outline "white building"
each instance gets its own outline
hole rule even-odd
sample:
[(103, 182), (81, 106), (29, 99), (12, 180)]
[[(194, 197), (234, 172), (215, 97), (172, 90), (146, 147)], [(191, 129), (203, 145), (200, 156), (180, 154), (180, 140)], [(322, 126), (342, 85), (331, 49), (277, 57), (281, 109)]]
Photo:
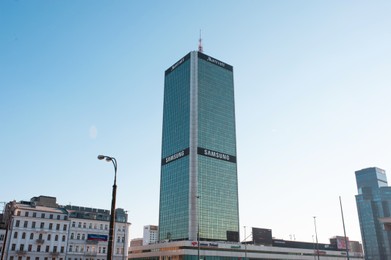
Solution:
[(143, 236), (143, 245), (147, 245), (155, 243), (158, 241), (158, 226), (154, 225), (146, 225), (145, 227), (144, 225)]
[[(5, 240), (4, 250), (1, 251), (5, 260), (105, 260), (107, 252), (110, 212), (106, 210), (72, 206), (59, 206), (56, 202), (56, 198), (44, 196), (33, 197), (30, 201), (11, 202), (7, 204), (4, 210), (4, 221), (6, 228), (3, 232)], [(127, 221), (127, 216), (124, 210), (117, 208), (113, 246), (113, 260), (122, 260), (126, 259), (127, 251), (129, 223)]]

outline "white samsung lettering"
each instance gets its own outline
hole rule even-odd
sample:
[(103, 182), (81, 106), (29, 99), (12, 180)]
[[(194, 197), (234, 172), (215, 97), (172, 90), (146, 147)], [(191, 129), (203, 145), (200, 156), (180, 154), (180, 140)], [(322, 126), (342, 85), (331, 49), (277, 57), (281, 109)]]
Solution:
[(230, 159), (229, 155), (213, 151), (205, 149), (204, 150), (204, 155), (220, 159), (229, 161)]
[(185, 155), (184, 149), (183, 151), (181, 151), (175, 154), (168, 157), (166, 157), (165, 162), (167, 163), (182, 157)]

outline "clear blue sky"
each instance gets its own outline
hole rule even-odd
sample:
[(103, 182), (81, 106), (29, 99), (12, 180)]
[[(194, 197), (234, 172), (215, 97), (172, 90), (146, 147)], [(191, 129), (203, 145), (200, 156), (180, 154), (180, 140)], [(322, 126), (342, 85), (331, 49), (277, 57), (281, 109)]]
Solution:
[(164, 70), (190, 51), (196, 49), (201, 28), (205, 53), (234, 66), (237, 127), (240, 212), (241, 232), (244, 226), (272, 228), (274, 237), (288, 239), (294, 234), (297, 241), (311, 241), (314, 233), (313, 216), (317, 216), (319, 242), (328, 242), (329, 237), (343, 234), (338, 196), (342, 196), (347, 234), (353, 240), (361, 240), (354, 195), (357, 194), (354, 171), (375, 165), (391, 173), (391, 1), (385, 1), (152, 1), (52, 1), (2, 0), (0, 6), (0, 201), (26, 200), (39, 195), (56, 196), (59, 203), (110, 209), (113, 165), (95, 159), (99, 153), (116, 157), (118, 161), (118, 189), (117, 206), (129, 211), (132, 238), (141, 237), (143, 225), (158, 223), (162, 114)]

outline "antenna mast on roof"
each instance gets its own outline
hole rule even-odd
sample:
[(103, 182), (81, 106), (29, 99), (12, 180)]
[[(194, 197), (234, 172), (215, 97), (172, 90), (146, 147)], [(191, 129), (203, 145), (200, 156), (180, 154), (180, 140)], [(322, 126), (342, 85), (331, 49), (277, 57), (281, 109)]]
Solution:
[(202, 39), (201, 36), (201, 29), (200, 31), (199, 41), (198, 50), (199, 52), (203, 53)]

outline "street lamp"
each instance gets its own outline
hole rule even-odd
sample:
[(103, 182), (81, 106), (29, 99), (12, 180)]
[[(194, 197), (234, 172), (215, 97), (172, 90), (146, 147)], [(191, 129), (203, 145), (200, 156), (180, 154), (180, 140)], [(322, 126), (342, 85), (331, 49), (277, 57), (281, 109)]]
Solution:
[(197, 218), (197, 243), (198, 247), (197, 250), (198, 256), (198, 260), (200, 260), (200, 196), (196, 196), (197, 200), (198, 209), (197, 212), (198, 217)]
[(314, 219), (315, 235), (316, 241), (316, 246), (317, 256), (318, 260), (320, 259), (319, 252), (318, 238), (317, 234), (316, 221), (316, 216), (313, 217)]
[(108, 162), (112, 162), (114, 166), (115, 173), (114, 178), (114, 182), (112, 192), (111, 212), (110, 217), (109, 239), (108, 241), (107, 260), (112, 260), (113, 252), (113, 240), (114, 230), (115, 214), (116, 194), (117, 184), (116, 186), (117, 166), (117, 162), (115, 158), (113, 157), (102, 155), (98, 155), (97, 159), (101, 160), (105, 159)]

